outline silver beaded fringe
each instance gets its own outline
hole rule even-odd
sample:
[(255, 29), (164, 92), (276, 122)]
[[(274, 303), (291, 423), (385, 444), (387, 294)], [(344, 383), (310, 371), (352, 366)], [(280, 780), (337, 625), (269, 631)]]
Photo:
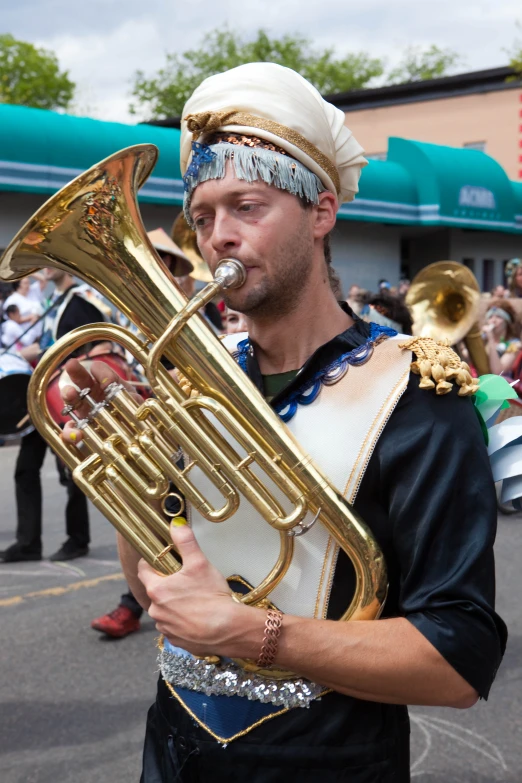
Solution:
[(220, 664), (209, 664), (204, 660), (178, 654), (162, 649), (159, 654), (158, 662), (163, 679), (174, 687), (185, 688), (209, 695), (241, 696), (249, 699), (287, 708), (308, 707), (312, 701), (318, 698), (325, 692), (325, 688), (303, 679), (282, 681), (270, 679), (247, 672), (233, 662), (224, 662)]
[(211, 161), (202, 163), (196, 176), (190, 179), (190, 183), (184, 198), (184, 211), (187, 222), (194, 229), (189, 212), (193, 191), (199, 183), (213, 179), (222, 179), (225, 175), (227, 162), (231, 162), (236, 178), (250, 182), (259, 180), (303, 198), (314, 204), (318, 204), (318, 194), (326, 190), (319, 178), (296, 159), (268, 149), (222, 143), (209, 146), (214, 155)]

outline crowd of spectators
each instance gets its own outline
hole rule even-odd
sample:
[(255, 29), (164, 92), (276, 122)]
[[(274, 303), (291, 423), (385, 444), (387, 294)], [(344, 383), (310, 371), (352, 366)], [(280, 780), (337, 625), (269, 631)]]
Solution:
[[(506, 265), (506, 285), (497, 285), (489, 292), (482, 293), (479, 314), (479, 324), (491, 373), (502, 375), (512, 382), (520, 381), (520, 396), (522, 396), (522, 259), (514, 259)], [(405, 300), (411, 281), (402, 278), (395, 287), (387, 279), (381, 279), (378, 283), (376, 292), (367, 291), (355, 284), (350, 286), (346, 300), (348, 304), (355, 313), (365, 320), (377, 322), (394, 328), (404, 334), (412, 334), (412, 318)], [(462, 348), (463, 358), (470, 360), (464, 345), (456, 347), (458, 351)]]

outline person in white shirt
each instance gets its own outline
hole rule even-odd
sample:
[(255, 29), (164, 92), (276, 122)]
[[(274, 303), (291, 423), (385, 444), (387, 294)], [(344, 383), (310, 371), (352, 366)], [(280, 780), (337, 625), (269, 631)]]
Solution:
[(14, 344), (13, 348), (25, 347), (33, 342), (31, 333), (32, 329), (26, 333), (27, 326), (22, 323), (19, 309), (16, 305), (12, 304), (6, 308), (5, 313), (6, 319), (2, 325), (1, 337), (1, 341), (4, 348), (8, 348)]
[[(5, 300), (4, 307), (4, 314), (6, 314), (9, 307), (13, 305), (17, 307), (20, 315), (20, 319), (19, 323), (23, 326), (23, 331), (43, 313), (41, 301), (42, 297), (42, 291), (40, 282), (36, 282), (39, 292), (32, 288), (29, 277), (13, 283), (14, 292)], [(35, 327), (28, 332), (23, 342), (24, 346), (29, 345), (38, 341), (41, 335), (42, 329), (42, 323), (37, 323)]]

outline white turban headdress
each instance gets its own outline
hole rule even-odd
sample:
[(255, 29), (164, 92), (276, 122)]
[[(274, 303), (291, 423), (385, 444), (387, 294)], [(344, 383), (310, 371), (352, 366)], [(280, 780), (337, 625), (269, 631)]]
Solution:
[[(188, 200), (197, 182), (224, 176), (224, 157), (216, 162), (216, 150), (230, 145), (217, 144), (205, 149), (204, 141), (219, 131), (257, 137), (282, 150), (304, 166), (306, 173), (294, 164), (291, 179), (300, 181), (298, 189), (288, 186), (288, 167), (281, 173), (276, 153), (261, 148), (235, 147), (226, 153), (228, 160), (233, 159), (236, 174), (239, 178), (252, 180), (258, 178), (316, 201), (318, 192), (329, 189), (341, 203), (352, 200), (357, 192), (361, 170), (366, 164), (362, 148), (345, 125), (345, 114), (323, 99), (318, 91), (306, 80), (291, 69), (272, 63), (250, 63), (210, 77), (202, 82), (184, 106), (181, 128), (181, 171), (184, 176)], [(252, 167), (251, 156), (255, 155), (256, 165)], [(315, 190), (311, 185), (312, 180), (316, 181)]]

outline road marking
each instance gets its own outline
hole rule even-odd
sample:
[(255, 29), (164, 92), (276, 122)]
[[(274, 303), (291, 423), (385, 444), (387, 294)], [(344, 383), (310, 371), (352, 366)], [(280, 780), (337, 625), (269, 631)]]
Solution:
[(60, 570), (74, 574), (77, 576), (84, 577), (87, 575), (85, 571), (77, 566), (73, 566), (68, 563), (61, 561), (57, 561), (55, 565), (60, 566)]
[(93, 587), (106, 581), (113, 581), (125, 579), (123, 573), (119, 572), (118, 573), (106, 575), (92, 579), (78, 581), (66, 586), (61, 586), (28, 593), (21, 595), (14, 596), (10, 598), (0, 600), (0, 606), (12, 606), (21, 604), (27, 600), (32, 599), (50, 596), (59, 596), (85, 588)]
[[(413, 721), (424, 732), (426, 739), (433, 731), (448, 737), (481, 754), (493, 762), (496, 767), (500, 767), (504, 771), (508, 771), (508, 767), (499, 748), (485, 737), (456, 723), (429, 715), (417, 713), (411, 716)], [(412, 777), (416, 777), (423, 772), (417, 768), (426, 758), (431, 748), (431, 741), (418, 761), (412, 767), (413, 772)]]

